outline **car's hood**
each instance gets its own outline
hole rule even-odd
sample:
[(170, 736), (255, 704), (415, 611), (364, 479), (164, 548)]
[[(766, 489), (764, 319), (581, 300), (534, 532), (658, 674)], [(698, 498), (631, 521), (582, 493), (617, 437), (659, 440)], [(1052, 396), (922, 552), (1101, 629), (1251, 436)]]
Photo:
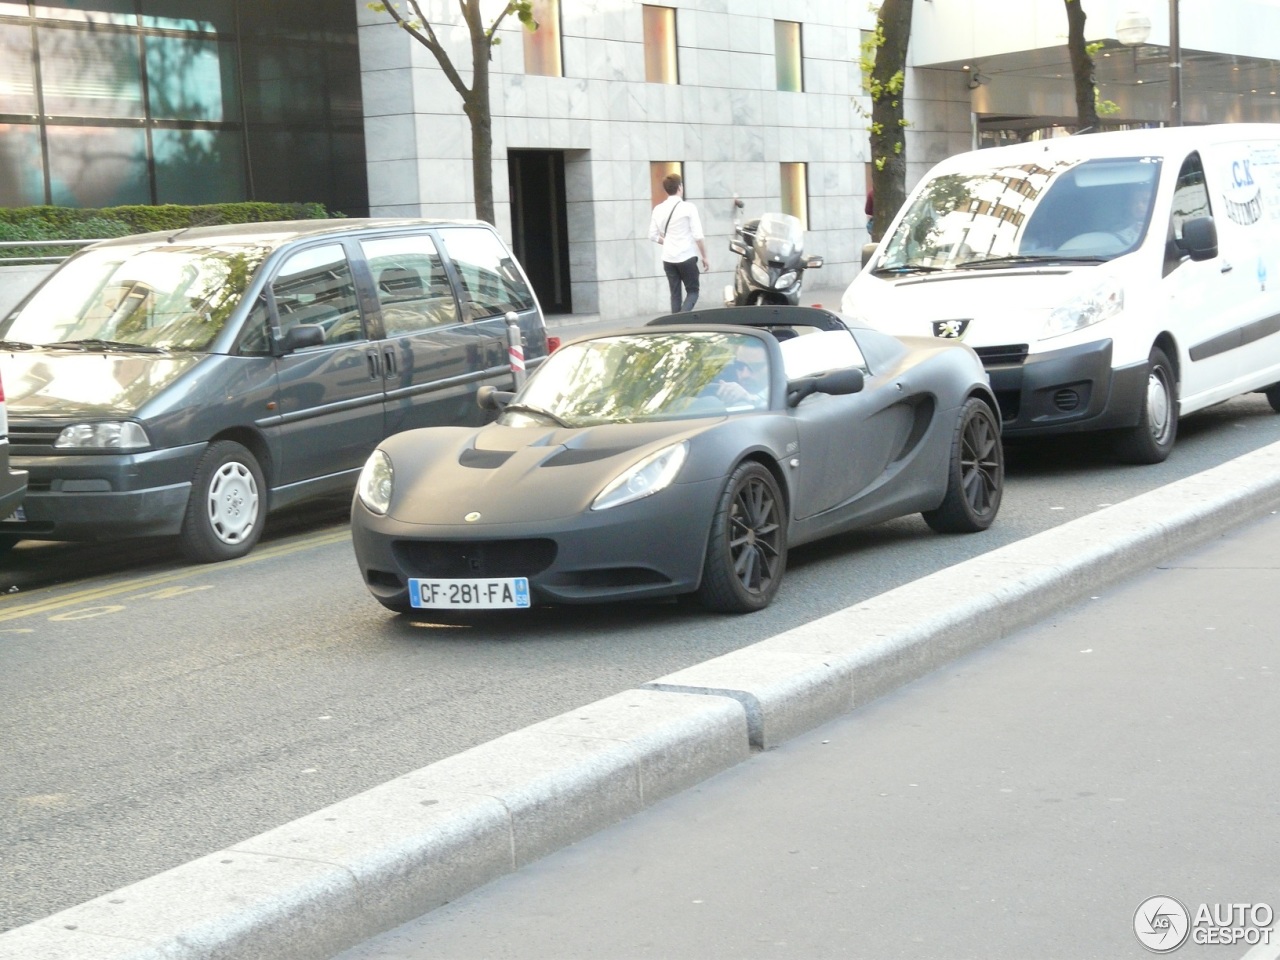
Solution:
[(201, 355), (110, 354), (73, 351), (17, 351), (3, 355), (3, 383), (10, 419), (31, 416), (84, 417), (126, 417), (135, 415), (143, 405), (201, 359)]
[(381, 445), (391, 456), (395, 474), (395, 491), (389, 516), (396, 520), (409, 523), (483, 526), (570, 517), (584, 512), (609, 481), (648, 455), (682, 439), (690, 439), (724, 421), (719, 419), (636, 424), (612, 424), (576, 429), (549, 427), (510, 427), (494, 424), (475, 430), (421, 430), (397, 435)]

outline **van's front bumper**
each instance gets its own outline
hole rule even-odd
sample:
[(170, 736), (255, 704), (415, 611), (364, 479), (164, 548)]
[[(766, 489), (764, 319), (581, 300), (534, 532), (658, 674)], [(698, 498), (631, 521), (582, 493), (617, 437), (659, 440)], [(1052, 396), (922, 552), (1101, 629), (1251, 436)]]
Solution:
[(12, 457), (15, 464), (28, 472), (28, 491), (22, 505), (23, 520), (0, 521), (0, 534), (35, 540), (105, 540), (179, 534), (190, 497), (192, 475), (207, 444), (200, 444), (127, 454), (73, 454)]
[(1147, 393), (1147, 363), (1113, 369), (1112, 361), (1113, 343), (1110, 339), (1029, 356), (1011, 347), (975, 348), (982, 358), (1002, 413), (1004, 437), (1092, 431), (1132, 427), (1139, 422)]

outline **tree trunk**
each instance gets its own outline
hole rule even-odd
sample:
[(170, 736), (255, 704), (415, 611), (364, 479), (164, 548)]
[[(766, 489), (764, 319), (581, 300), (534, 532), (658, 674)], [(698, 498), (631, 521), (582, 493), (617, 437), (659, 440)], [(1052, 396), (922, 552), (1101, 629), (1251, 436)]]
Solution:
[(1086, 17), (1081, 0), (1064, 0), (1069, 24), (1068, 47), (1073, 76), (1078, 122), (1078, 133), (1097, 131), (1099, 123), (1097, 107), (1095, 64), (1086, 47), (1084, 32)]
[(477, 218), (495, 225), (493, 177), (492, 122), (490, 91), (490, 67), (491, 45), (481, 22), (478, 3), (468, 2), (465, 14), (470, 29), (473, 73), (469, 96), (464, 106), (470, 120), (472, 136), (473, 185)]
[(872, 75), (872, 126), (870, 141), (872, 163), (873, 213), (872, 239), (878, 241), (906, 198), (906, 161), (904, 107), (906, 57), (910, 34), (913, 0), (883, 0), (876, 20), (885, 39), (877, 49)]

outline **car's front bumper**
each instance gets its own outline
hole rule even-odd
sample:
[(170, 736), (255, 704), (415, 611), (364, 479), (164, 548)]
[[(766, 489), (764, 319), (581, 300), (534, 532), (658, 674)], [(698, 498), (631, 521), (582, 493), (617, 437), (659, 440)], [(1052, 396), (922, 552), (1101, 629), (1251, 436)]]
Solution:
[(723, 479), (676, 485), (655, 495), (603, 511), (589, 511), (572, 518), (494, 526), (409, 524), (369, 512), (356, 496), (352, 504), (352, 534), (357, 563), (369, 589), (382, 603), (394, 608), (409, 609), (408, 579), (458, 579), (528, 577), (533, 602), (574, 604), (674, 596), (692, 592), (699, 587), (711, 518)]
[(50, 540), (98, 540), (179, 534), (190, 497), (192, 476), (206, 443), (126, 454), (72, 454), (16, 457), (15, 462), (29, 473), (28, 489), (23, 504), (24, 521), (3, 520), (0, 532), (25, 539)]
[(1101, 341), (1023, 357), (1003, 348), (979, 348), (1003, 417), (1003, 436), (1010, 437), (1103, 430), (1130, 427), (1139, 422), (1148, 387), (1146, 363), (1120, 368), (1112, 368), (1112, 340)]

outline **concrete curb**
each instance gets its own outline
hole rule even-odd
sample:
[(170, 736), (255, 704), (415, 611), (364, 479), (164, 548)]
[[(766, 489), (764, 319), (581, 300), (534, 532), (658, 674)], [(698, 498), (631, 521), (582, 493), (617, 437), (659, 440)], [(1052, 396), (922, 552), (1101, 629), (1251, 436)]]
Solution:
[(0, 960), (320, 960), (406, 921), (745, 760), (752, 750), (776, 745), (888, 692), (983, 644), (989, 643), (1280, 503), (1280, 443), (984, 555), (759, 643), (491, 741), (229, 848), (0, 936)]

